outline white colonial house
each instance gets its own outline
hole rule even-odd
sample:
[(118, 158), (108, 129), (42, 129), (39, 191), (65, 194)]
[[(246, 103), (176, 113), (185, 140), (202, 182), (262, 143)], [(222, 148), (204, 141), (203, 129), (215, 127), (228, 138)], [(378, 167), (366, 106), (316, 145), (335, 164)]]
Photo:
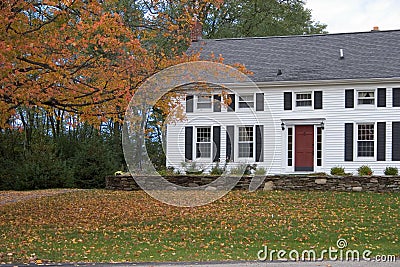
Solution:
[(337, 166), (344, 167), (346, 172), (356, 173), (360, 165), (368, 165), (377, 174), (382, 174), (386, 166), (400, 166), (400, 30), (386, 31), (375, 30), (370, 32), (234, 39), (200, 40), (192, 43), (191, 50), (200, 52), (206, 57), (212, 53), (223, 56), (226, 64), (240, 63), (253, 73), (251, 78), (257, 86), (238, 86), (231, 95), (232, 102), (229, 106), (219, 105), (221, 90), (210, 93), (187, 92), (185, 101), (187, 120), (167, 126), (167, 165), (182, 169), (181, 162), (194, 161), (210, 167), (219, 160), (221, 166), (228, 160), (230, 167), (243, 163), (256, 164), (267, 169), (269, 174), (282, 174), (324, 172), (329, 173), (331, 168)]

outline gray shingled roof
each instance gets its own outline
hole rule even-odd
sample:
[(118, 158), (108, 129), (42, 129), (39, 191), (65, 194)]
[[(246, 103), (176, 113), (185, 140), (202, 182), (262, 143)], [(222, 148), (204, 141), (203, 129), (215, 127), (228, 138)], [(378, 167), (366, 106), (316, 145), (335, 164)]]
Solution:
[[(241, 63), (254, 73), (253, 80), (259, 82), (282, 81), (298, 81), (373, 78), (391, 78), (400, 77), (400, 29), (391, 31), (377, 31), (353, 33), (292, 36), (255, 38), (202, 40), (191, 44), (189, 51), (202, 49), (202, 58), (208, 58), (212, 52), (216, 55), (222, 54), (226, 64)], [(344, 58), (340, 59), (340, 48), (344, 53)], [(278, 69), (282, 70), (283, 75), (277, 76)]]

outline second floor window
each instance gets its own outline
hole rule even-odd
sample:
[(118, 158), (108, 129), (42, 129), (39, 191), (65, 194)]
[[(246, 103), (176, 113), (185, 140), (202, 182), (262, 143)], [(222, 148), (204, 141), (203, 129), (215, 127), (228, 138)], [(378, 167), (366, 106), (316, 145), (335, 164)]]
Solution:
[(296, 107), (311, 107), (312, 105), (312, 94), (313, 93), (309, 92), (301, 93), (296, 93)]
[(207, 95), (209, 94), (205, 95), (199, 95), (197, 99), (197, 109), (211, 109), (212, 105), (212, 99), (211, 95)]
[(243, 95), (239, 96), (239, 108), (253, 108), (254, 106), (254, 95), (252, 94), (250, 95)]
[(368, 91), (358, 91), (358, 105), (374, 105), (375, 103), (375, 94), (374, 90), (370, 90)]

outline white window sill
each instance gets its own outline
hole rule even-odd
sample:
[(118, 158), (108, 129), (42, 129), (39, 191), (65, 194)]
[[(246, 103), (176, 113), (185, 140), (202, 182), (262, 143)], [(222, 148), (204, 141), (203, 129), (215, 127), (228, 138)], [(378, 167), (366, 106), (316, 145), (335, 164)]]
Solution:
[(196, 111), (197, 112), (212, 112), (213, 111), (212, 108), (206, 109), (201, 109), (197, 108)]
[(374, 157), (359, 157), (355, 158), (355, 161), (358, 162), (375, 162), (376, 160), (376, 158)]
[(252, 112), (256, 110), (253, 108), (239, 108), (238, 107), (237, 112), (245, 112), (243, 113), (248, 112)]
[(196, 158), (196, 163), (207, 163), (211, 162), (211, 157), (209, 158)]
[(311, 106), (298, 106), (300, 107), (295, 106), (294, 110), (310, 110), (310, 111), (315, 109)]
[(358, 104), (356, 107), (356, 109), (376, 109), (376, 108), (375, 104), (371, 105), (373, 104)]

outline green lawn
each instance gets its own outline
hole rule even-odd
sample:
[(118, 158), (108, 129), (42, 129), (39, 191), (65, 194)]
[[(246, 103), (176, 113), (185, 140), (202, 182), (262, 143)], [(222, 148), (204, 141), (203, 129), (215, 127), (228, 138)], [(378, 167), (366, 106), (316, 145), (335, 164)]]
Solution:
[(223, 198), (209, 205), (196, 208), (180, 208), (169, 206), (154, 200), (143, 192), (118, 192), (98, 190), (72, 192), (54, 196), (48, 196), (0, 206), (0, 262), (27, 262), (33, 253), (40, 261), (63, 262), (112, 262), (224, 260), (256, 260), (258, 251), (265, 245), (270, 249), (297, 250), (301, 251), (312, 249), (319, 251), (336, 246), (336, 241), (340, 238), (346, 239), (348, 243), (347, 249), (372, 250), (372, 256), (382, 254), (400, 255), (400, 194), (317, 192), (285, 192), (281, 191), (261, 192), (233, 191)]

